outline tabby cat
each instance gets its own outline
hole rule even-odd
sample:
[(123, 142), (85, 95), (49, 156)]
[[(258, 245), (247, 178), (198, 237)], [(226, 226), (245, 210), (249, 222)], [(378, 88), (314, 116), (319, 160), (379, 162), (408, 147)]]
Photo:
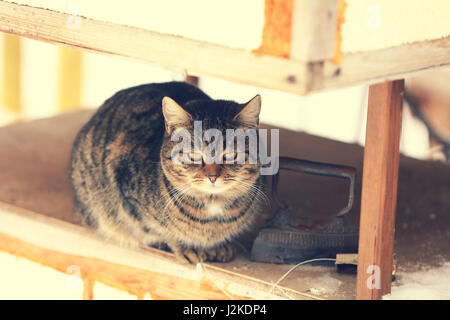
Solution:
[[(213, 100), (198, 88), (183, 82), (167, 82), (142, 85), (119, 91), (105, 102), (79, 132), (75, 140), (72, 152), (70, 174), (75, 196), (76, 208), (81, 214), (86, 225), (94, 229), (107, 238), (128, 246), (167, 246), (179, 259), (193, 263), (207, 260), (224, 262), (232, 259), (234, 254), (232, 239), (251, 226), (260, 208), (263, 180), (260, 174), (260, 163), (206, 164), (200, 154), (191, 153), (190, 158), (200, 157), (201, 162), (184, 164), (172, 161), (171, 152), (178, 142), (171, 139), (172, 131), (182, 128), (193, 134), (193, 121), (202, 121), (203, 130), (215, 128), (225, 133), (226, 129), (247, 128), (258, 128), (261, 99), (257, 96), (245, 104), (222, 100)], [(224, 150), (233, 154), (233, 150)], [(203, 141), (202, 149), (207, 144)]]

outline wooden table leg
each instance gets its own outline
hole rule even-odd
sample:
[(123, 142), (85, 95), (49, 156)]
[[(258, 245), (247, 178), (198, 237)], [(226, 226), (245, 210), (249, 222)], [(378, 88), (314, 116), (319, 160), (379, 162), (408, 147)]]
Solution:
[(402, 95), (404, 87), (404, 80), (397, 80), (392, 82), (370, 85), (369, 94), (363, 173), (361, 208), (357, 281), (356, 299), (381, 299), (383, 295), (390, 293), (392, 273), (395, 215), (397, 192), (399, 157), (399, 144), (401, 128), (401, 115), (403, 99)]
[(198, 86), (199, 84), (199, 77), (196, 76), (186, 75), (185, 82), (186, 82), (195, 86)]

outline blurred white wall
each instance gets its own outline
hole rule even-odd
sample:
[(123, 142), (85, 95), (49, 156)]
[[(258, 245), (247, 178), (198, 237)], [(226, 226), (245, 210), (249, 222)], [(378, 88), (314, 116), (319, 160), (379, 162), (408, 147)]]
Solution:
[[(200, 79), (200, 87), (213, 98), (234, 100), (242, 103), (247, 101), (257, 94), (261, 94), (263, 103), (261, 121), (277, 126), (301, 131), (346, 142), (364, 144), (368, 86), (359, 86), (315, 94), (304, 97), (277, 91), (233, 83), (222, 80), (205, 77)], [(134, 60), (91, 53), (83, 53), (83, 62), (82, 108), (96, 108), (106, 99), (120, 89), (144, 83), (168, 81), (175, 79), (179, 80), (181, 77), (169, 71)], [(22, 39), (22, 99), (25, 118), (30, 119), (50, 116), (57, 113), (57, 82), (58, 46), (27, 39)], [(411, 116), (409, 110), (405, 107), (401, 145), (401, 150), (404, 154), (423, 159), (428, 152), (428, 135), (423, 125)], [(10, 118), (3, 112), (0, 116), (0, 123), (8, 122)]]

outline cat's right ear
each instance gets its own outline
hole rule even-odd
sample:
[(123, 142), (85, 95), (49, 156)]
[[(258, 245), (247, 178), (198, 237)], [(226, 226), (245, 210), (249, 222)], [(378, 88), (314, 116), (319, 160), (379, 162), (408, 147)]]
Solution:
[(170, 135), (175, 127), (186, 123), (192, 120), (192, 118), (190, 114), (182, 108), (179, 104), (169, 97), (165, 96), (162, 100), (162, 110), (165, 120), (166, 132)]
[(233, 121), (237, 121), (247, 126), (252, 127), (258, 127), (259, 121), (259, 116), (261, 108), (261, 95), (257, 95), (249, 101), (245, 105), (242, 109), (233, 119)]

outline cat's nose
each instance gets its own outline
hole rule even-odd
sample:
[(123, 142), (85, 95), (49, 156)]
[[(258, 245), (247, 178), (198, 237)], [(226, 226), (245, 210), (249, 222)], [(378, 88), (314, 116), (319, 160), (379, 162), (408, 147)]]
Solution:
[(213, 183), (215, 183), (215, 182), (217, 179), (218, 175), (216, 174), (208, 174), (208, 176), (209, 180)]
[(215, 183), (218, 177), (220, 176), (221, 170), (220, 166), (216, 164), (212, 164), (210, 165), (205, 165), (204, 168), (204, 174), (208, 177), (211, 182), (211, 183)]

